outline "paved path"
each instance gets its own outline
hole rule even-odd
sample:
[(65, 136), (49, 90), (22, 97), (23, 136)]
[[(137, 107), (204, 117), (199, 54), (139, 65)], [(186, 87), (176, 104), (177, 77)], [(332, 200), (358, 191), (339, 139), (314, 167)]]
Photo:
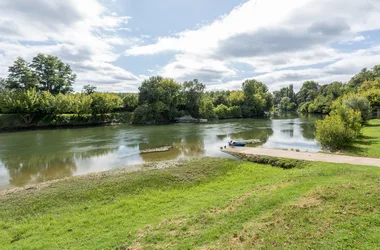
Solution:
[(340, 163), (347, 164), (360, 165), (375, 166), (380, 167), (380, 158), (357, 157), (351, 156), (339, 155), (318, 153), (302, 152), (288, 151), (284, 150), (268, 149), (261, 148), (239, 147), (229, 148), (223, 150), (223, 152), (230, 153), (242, 153), (248, 155), (259, 155), (270, 156), (274, 157), (295, 159), (319, 162)]

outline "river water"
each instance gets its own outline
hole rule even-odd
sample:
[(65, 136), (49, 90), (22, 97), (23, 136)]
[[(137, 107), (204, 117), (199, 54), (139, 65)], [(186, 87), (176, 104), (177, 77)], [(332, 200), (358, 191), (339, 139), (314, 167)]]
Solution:
[[(127, 125), (70, 129), (40, 130), (0, 134), (0, 189), (24, 186), (30, 184), (72, 176), (124, 167), (128, 167), (132, 170), (138, 170), (137, 164), (155, 161), (179, 159), (185, 157), (199, 157), (203, 156), (228, 157), (228, 155), (221, 152), (219, 147), (227, 145), (228, 140), (239, 139), (261, 139), (260, 147), (315, 152), (321, 150), (314, 137), (315, 128), (314, 124), (318, 117), (308, 117), (291, 117), (268, 119), (248, 119), (230, 120), (199, 124), (178, 124), (163, 126), (131, 126)], [(157, 153), (139, 154), (139, 150), (157, 148), (166, 145), (174, 146), (170, 151)]]

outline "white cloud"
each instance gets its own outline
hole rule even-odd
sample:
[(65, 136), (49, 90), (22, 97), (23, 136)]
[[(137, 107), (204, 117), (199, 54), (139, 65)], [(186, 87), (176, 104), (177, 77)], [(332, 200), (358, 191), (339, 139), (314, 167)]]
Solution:
[[(0, 8), (0, 76), (6, 76), (7, 67), (19, 56), (29, 60), (40, 52), (57, 56), (71, 64), (74, 70), (81, 70), (78, 74), (76, 90), (80, 90), (80, 86), (86, 83), (96, 85), (103, 90), (107, 83), (125, 84), (124, 90), (131, 90), (130, 84), (134, 84), (134, 90), (140, 82), (140, 78), (121, 68), (111, 65), (121, 56), (114, 46), (126, 47), (143, 42), (138, 38), (131, 38), (121, 37), (117, 32), (121, 29), (128, 29), (126, 26), (130, 18), (126, 16), (119, 16), (115, 13), (111, 13), (97, 0), (58, 0), (54, 1), (44, 0), (27, 1), (23, 0), (1, 0)], [(80, 65), (94, 65), (84, 72)]]
[[(212, 23), (193, 30), (187, 30), (170, 37), (159, 37), (155, 43), (141, 46), (135, 46), (125, 50), (125, 55), (130, 57), (156, 54), (169, 51), (177, 52), (174, 60), (157, 72), (178, 79), (200, 78), (214, 88), (218, 87), (216, 83), (220, 82), (219, 87), (226, 87), (226, 83), (236, 86), (236, 81), (227, 81), (228, 77), (236, 76), (237, 72), (230, 67), (235, 62), (249, 65), (255, 74), (264, 73), (261, 77), (256, 77), (273, 86), (290, 82), (300, 84), (302, 80), (319, 79), (324, 82), (337, 79), (347, 80), (349, 75), (356, 73), (353, 69), (359, 67), (360, 63), (368, 64), (368, 62), (376, 63), (377, 56), (372, 55), (367, 57), (366, 63), (360, 60), (358, 55), (354, 53), (342, 53), (331, 45), (346, 41), (360, 42), (366, 39), (358, 32), (380, 29), (380, 23), (375, 20), (380, 20), (380, 1), (376, 0), (363, 1), (359, 0), (293, 0), (289, 1), (275, 0), (250, 0)], [(355, 67), (351, 67), (351, 71), (342, 74), (337, 71), (329, 71), (329, 75), (314, 65), (333, 63), (331, 67), (337, 67), (345, 60), (351, 60)], [(204, 74), (204, 69), (209, 69), (208, 74)]]

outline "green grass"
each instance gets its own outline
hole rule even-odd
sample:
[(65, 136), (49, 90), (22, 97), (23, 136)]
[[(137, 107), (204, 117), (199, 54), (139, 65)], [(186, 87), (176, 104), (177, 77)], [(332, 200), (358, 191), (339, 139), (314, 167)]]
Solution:
[(227, 159), (204, 158), (182, 163), (171, 168), (124, 174), (104, 174), (82, 178), (72, 178), (50, 184), (48, 187), (26, 190), (0, 195), (0, 248), (5, 249), (192, 249), (272, 249), (380, 249), (380, 219), (379, 215), (380, 199), (380, 168), (322, 163), (312, 163), (296, 168), (286, 170), (279, 168), (242, 161)]
[(378, 120), (370, 120), (368, 125), (362, 129), (362, 134), (356, 141), (352, 146), (344, 150), (343, 153), (356, 156), (363, 156), (380, 158), (380, 120), (376, 119)]

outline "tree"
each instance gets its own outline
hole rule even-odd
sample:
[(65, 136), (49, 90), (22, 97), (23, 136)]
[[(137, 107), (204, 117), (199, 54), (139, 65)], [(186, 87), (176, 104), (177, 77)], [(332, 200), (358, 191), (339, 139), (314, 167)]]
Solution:
[(104, 114), (109, 113), (115, 110), (119, 109), (123, 107), (123, 102), (122, 100), (118, 95), (109, 93), (98, 93), (96, 92), (91, 95), (92, 99), (91, 108), (92, 112), (94, 115), (99, 114)]
[(146, 105), (150, 108), (154, 115), (153, 118), (155, 123), (162, 123), (175, 120), (174, 119), (178, 113), (177, 107), (180, 103), (181, 96), (180, 93), (181, 85), (173, 80), (168, 78), (164, 78), (157, 76), (144, 81), (140, 87), (139, 98), (139, 105)]
[(227, 96), (224, 94), (219, 94), (214, 101), (214, 106), (218, 106), (222, 104), (227, 106), (229, 105)]
[(343, 148), (347, 146), (352, 143), (355, 138), (355, 131), (347, 127), (345, 123), (339, 115), (333, 115), (331, 116), (327, 116), (324, 120), (316, 121), (316, 132), (315, 134), (318, 141), (324, 149), (329, 149), (327, 150), (335, 151)]
[(139, 102), (138, 99), (138, 94), (130, 93), (127, 94), (126, 93), (123, 99), (124, 105), (124, 110), (131, 112), (133, 112), (137, 107)]
[(200, 102), (205, 89), (205, 84), (201, 83), (196, 79), (192, 80), (194, 81), (185, 81), (182, 86), (182, 94), (184, 98), (184, 105), (187, 112), (192, 116), (197, 118), (201, 115), (199, 114)]
[(208, 99), (202, 99), (200, 105), (200, 110), (199, 112), (201, 117), (207, 119), (212, 119), (216, 118), (216, 116), (214, 110), (213, 101), (212, 103), (211, 99), (207, 98)]
[(317, 82), (311, 81), (307, 81), (305, 82), (304, 82), (300, 90), (297, 94), (297, 101), (298, 105), (302, 105), (303, 103), (315, 101), (313, 100), (317, 97), (320, 86)]
[(229, 118), (229, 110), (227, 106), (223, 104), (221, 104), (217, 106), (214, 110), (215, 115), (220, 119), (224, 119)]
[(72, 86), (76, 79), (76, 75), (72, 71), (70, 65), (63, 63), (59, 58), (49, 55), (39, 54), (32, 60), (31, 67), (33, 71), (33, 75), (39, 84), (40, 90), (44, 91), (48, 91), (55, 95), (61, 93), (65, 94), (73, 91)]
[(264, 115), (265, 111), (269, 111), (273, 104), (273, 100), (272, 96), (268, 91), (267, 86), (262, 83), (255, 80), (246, 80), (242, 85), (242, 89), (244, 93), (244, 103), (241, 108), (243, 117), (251, 117), (260, 116)]
[(14, 63), (12, 66), (10, 66), (8, 71), (9, 73), (8, 77), (5, 84), (6, 88), (12, 91), (22, 91), (34, 88), (38, 89), (39, 85), (38, 80), (34, 74), (30, 66), (23, 58), (19, 57)]
[(231, 106), (240, 106), (244, 104), (244, 92), (239, 90), (240, 91), (232, 91), (229, 96), (228, 98), (228, 102), (229, 102)]
[(4, 92), (4, 91), (6, 88), (6, 80), (2, 78), (0, 78), (0, 93)]
[(1, 111), (5, 113), (16, 113), (20, 115), (24, 122), (24, 124), (28, 126), (31, 125), (34, 118), (36, 114), (40, 112), (40, 100), (37, 92), (34, 88), (27, 90), (14, 92), (6, 91), (1, 95), (0, 100), (1, 98), (0, 105), (2, 110)]
[(359, 111), (361, 115), (362, 119), (362, 122), (365, 123), (371, 118), (371, 106), (369, 100), (366, 99), (366, 98), (356, 95), (352, 95), (350, 94), (343, 99), (343, 105), (344, 105), (356, 111)]
[(93, 94), (96, 90), (97, 88), (96, 86), (88, 85), (84, 85), (82, 91), (82, 93), (84, 93), (88, 95), (89, 95)]

